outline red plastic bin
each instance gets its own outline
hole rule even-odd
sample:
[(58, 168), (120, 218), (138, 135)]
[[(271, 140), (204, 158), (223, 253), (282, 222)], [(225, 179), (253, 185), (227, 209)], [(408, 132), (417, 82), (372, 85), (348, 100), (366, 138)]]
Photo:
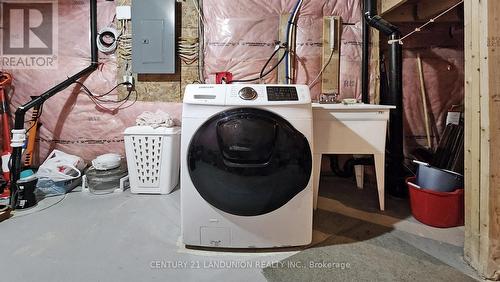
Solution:
[(460, 226), (464, 225), (464, 189), (458, 189), (452, 192), (437, 192), (425, 189), (416, 188), (415, 177), (411, 177), (406, 180), (409, 190), (409, 194), (412, 214), (417, 220), (423, 223), (434, 227), (445, 228)]

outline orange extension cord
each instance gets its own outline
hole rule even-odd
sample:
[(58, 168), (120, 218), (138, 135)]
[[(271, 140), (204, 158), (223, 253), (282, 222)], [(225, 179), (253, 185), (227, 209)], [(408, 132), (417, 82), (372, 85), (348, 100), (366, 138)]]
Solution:
[[(11, 144), (10, 127), (10, 119), (8, 113), (8, 101), (5, 93), (5, 89), (10, 87), (12, 83), (12, 76), (8, 73), (4, 72), (0, 72), (0, 109), (2, 128), (2, 140), (3, 138), (2, 146), (2, 150), (1, 155), (3, 167), (3, 175), (5, 180), (9, 183), (10, 176), (10, 172), (5, 162), (9, 162), (11, 151), (10, 142)], [(7, 197), (11, 194), (7, 186), (3, 193), (0, 196), (1, 197)]]

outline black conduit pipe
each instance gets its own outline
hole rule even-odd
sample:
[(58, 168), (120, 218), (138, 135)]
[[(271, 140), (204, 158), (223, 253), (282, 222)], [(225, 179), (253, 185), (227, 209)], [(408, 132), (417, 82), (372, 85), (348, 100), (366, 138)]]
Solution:
[(390, 46), (389, 51), (389, 92), (383, 93), (381, 99), (384, 104), (391, 105), (395, 105), (397, 108), (391, 111), (390, 115), (389, 134), (390, 138), (388, 144), (388, 156), (386, 184), (387, 189), (390, 194), (397, 197), (405, 197), (407, 193), (404, 180), (404, 176), (403, 133), (403, 110), (402, 75), (402, 46), (400, 43), (401, 34), (398, 28), (377, 15), (376, 4), (376, 0), (364, 0), (364, 20), (370, 26), (378, 30), (389, 38), (388, 42)]
[[(90, 26), (91, 34), (90, 38), (91, 52), (91, 62), (89, 66), (55, 86), (39, 96), (39, 97), (19, 107), (15, 113), (15, 119), (13, 132), (24, 130), (25, 114), (31, 109), (36, 106), (41, 105), (47, 100), (53, 96), (67, 88), (81, 78), (88, 75), (97, 69), (98, 65), (98, 51), (96, 43), (97, 35), (97, 0), (90, 0)], [(11, 183), (10, 205), (12, 209), (15, 209), (17, 204), (17, 179), (19, 181), (21, 169), (22, 147), (13, 145), (10, 177)]]
[(338, 157), (337, 155), (331, 155), (330, 160), (330, 167), (333, 173), (337, 176), (344, 178), (349, 178), (353, 176), (354, 176), (354, 167), (357, 165), (366, 165), (366, 166), (370, 165), (374, 166), (374, 162), (373, 158), (352, 158), (347, 160), (344, 164), (343, 169), (340, 169)]

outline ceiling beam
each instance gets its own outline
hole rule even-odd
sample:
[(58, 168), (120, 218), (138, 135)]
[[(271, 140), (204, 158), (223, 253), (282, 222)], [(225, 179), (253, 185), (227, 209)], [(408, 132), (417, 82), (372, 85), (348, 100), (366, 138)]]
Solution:
[(461, 1), (459, 0), (442, 0), (438, 1), (432, 0), (420, 0), (417, 5), (417, 15), (418, 19), (429, 19), (433, 17), (451, 7)]
[(385, 15), (384, 14), (389, 12), (406, 3), (409, 0), (382, 0), (380, 4), (381, 10), (381, 15)]
[[(387, 21), (397, 23), (423, 23), (427, 21), (433, 17), (425, 17), (427, 18), (418, 17), (417, 5), (409, 2), (385, 14), (384, 17)], [(436, 22), (447, 23), (459, 22), (463, 21), (463, 17), (456, 11), (458, 10), (453, 10), (448, 13), (437, 19), (436, 18)]]

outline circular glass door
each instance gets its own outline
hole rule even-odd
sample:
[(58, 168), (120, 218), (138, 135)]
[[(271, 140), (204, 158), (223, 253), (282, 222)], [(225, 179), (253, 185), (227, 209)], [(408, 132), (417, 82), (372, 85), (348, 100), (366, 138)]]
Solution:
[(311, 175), (312, 159), (310, 146), (305, 136), (294, 128), (289, 122), (277, 115), (268, 111), (250, 108), (239, 108), (222, 112), (211, 118), (202, 125), (193, 136), (188, 151), (188, 168), (191, 179), (195, 187), (202, 197), (211, 205), (227, 213), (243, 216), (256, 216), (271, 212), (283, 206), (306, 187)]

